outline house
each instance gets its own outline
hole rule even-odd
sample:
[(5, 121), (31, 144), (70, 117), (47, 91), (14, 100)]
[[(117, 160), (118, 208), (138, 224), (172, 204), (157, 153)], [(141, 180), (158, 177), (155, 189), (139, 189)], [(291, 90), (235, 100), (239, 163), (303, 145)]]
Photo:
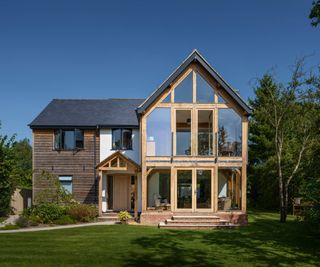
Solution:
[(211, 215), (243, 225), (247, 222), (246, 209), (248, 118), (252, 110), (239, 95), (209, 64), (195, 49), (172, 74), (146, 99), (67, 100), (53, 100), (30, 124), (33, 134), (33, 163), (34, 173), (33, 196), (36, 197), (39, 190), (46, 188), (46, 181), (35, 182), (35, 178), (44, 169), (59, 176), (59, 180), (66, 189), (73, 193), (76, 200), (86, 203), (95, 203), (99, 208), (100, 215), (110, 211), (131, 210), (141, 223), (155, 224), (170, 218), (174, 215)]

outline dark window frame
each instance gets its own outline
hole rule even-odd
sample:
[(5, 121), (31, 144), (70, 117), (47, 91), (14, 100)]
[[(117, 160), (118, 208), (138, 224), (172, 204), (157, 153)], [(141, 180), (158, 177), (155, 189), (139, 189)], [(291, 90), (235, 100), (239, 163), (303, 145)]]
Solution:
[[(72, 129), (56, 129), (54, 132), (54, 150), (58, 150), (58, 151), (62, 150), (69, 151), (80, 150), (84, 150), (84, 130), (76, 128)], [(71, 148), (65, 148), (64, 139), (64, 132), (73, 132), (73, 147)], [(80, 132), (80, 137), (82, 138), (79, 138), (79, 134)], [(78, 145), (81, 144), (83, 145)], [(58, 141), (57, 139), (58, 137)]]
[[(113, 129), (112, 130), (112, 150), (133, 150), (132, 145), (132, 129), (128, 128), (115, 128)], [(124, 131), (129, 131), (130, 133), (130, 143), (129, 141), (128, 146), (124, 146), (124, 140), (123, 135)], [(120, 144), (119, 146), (115, 146), (115, 132), (120, 130)]]

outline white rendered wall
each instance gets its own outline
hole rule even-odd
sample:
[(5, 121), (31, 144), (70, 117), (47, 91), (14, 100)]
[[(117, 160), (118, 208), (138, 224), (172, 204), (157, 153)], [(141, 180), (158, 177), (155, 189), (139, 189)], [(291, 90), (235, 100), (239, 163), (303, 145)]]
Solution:
[[(100, 161), (102, 161), (109, 156), (115, 152), (115, 150), (112, 150), (112, 129), (100, 129)], [(133, 129), (132, 132), (132, 150), (126, 150), (122, 151), (122, 153), (139, 164), (140, 164), (140, 146), (139, 129)]]

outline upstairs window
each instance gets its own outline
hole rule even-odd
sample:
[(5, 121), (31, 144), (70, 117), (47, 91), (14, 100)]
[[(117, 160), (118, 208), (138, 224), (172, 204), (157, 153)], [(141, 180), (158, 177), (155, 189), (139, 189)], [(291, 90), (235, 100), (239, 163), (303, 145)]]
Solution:
[(127, 129), (120, 128), (116, 129), (113, 129), (112, 132), (112, 149), (115, 150), (131, 150), (132, 148), (132, 131), (131, 129)]
[(72, 130), (68, 130), (58, 129), (59, 130), (55, 130), (54, 136), (55, 140), (54, 141), (54, 148), (57, 150), (66, 150), (83, 149), (84, 147), (84, 134), (83, 130), (77, 129)]

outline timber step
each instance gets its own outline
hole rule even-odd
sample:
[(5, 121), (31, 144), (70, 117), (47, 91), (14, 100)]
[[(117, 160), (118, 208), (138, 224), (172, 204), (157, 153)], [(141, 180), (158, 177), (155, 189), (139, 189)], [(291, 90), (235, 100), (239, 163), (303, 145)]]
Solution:
[(211, 215), (176, 215), (169, 219), (165, 220), (164, 222), (160, 222), (158, 226), (159, 228), (170, 229), (204, 229), (225, 228), (234, 228), (239, 226), (239, 225), (231, 223), (230, 221), (221, 219), (219, 216)]
[(230, 224), (232, 223), (226, 224), (213, 224), (215, 223), (207, 224), (198, 224), (200, 223), (192, 224), (186, 224), (182, 223), (178, 224), (167, 224), (164, 222), (160, 222), (159, 224), (159, 228), (166, 229), (206, 229), (225, 228), (234, 228), (240, 226), (237, 224)]

